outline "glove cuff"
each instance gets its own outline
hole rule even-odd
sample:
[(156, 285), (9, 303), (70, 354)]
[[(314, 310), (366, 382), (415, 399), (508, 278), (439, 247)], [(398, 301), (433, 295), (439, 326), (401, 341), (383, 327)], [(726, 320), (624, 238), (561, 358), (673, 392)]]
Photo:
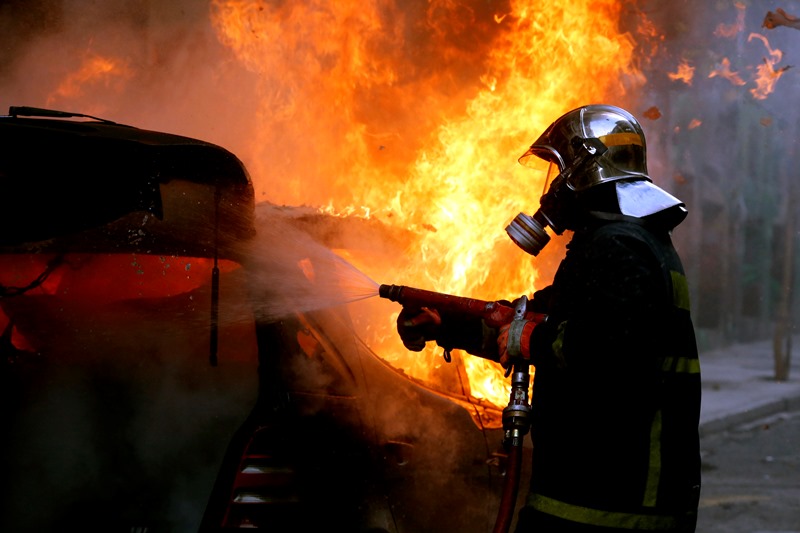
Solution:
[(527, 320), (516, 320), (511, 323), (508, 331), (507, 346), (507, 352), (510, 357), (515, 358), (521, 358), (526, 360), (530, 360), (530, 341), (532, 333), (536, 325), (535, 322)]

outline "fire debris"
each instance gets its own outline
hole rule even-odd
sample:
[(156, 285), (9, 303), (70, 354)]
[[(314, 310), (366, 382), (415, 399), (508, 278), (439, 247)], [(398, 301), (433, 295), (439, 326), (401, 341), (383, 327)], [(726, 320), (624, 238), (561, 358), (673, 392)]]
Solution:
[(689, 65), (687, 61), (682, 60), (678, 67), (677, 71), (674, 73), (667, 73), (669, 78), (674, 81), (678, 80), (682, 81), (687, 85), (691, 86), (694, 75), (695, 67)]
[(731, 70), (730, 61), (727, 57), (724, 57), (718, 65), (712, 70), (708, 76), (708, 78), (712, 78), (718, 76), (722, 77), (728, 80), (733, 84), (739, 86), (745, 85), (746, 83), (739, 75), (738, 73)]
[(776, 12), (768, 11), (761, 26), (772, 30), (778, 26), (785, 26), (796, 29), (800, 29), (800, 18), (787, 14), (782, 8), (777, 8)]
[(762, 34), (751, 33), (748, 39), (748, 43), (753, 39), (760, 39), (769, 52), (770, 58), (764, 57), (762, 65), (758, 66), (756, 70), (757, 75), (755, 80), (757, 87), (750, 90), (754, 98), (763, 100), (774, 91), (774, 86), (776, 82), (791, 66), (786, 66), (775, 70), (774, 65), (778, 63), (782, 58), (783, 54), (781, 50), (771, 48), (767, 39)]
[(653, 106), (644, 111), (643, 116), (648, 119), (653, 120), (658, 120), (662, 115), (660, 111), (657, 106)]

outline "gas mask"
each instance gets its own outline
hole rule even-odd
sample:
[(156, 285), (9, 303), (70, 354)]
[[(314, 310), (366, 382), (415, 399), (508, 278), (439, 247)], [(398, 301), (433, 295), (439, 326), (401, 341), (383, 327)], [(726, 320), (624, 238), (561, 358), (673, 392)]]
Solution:
[(512, 220), (506, 228), (507, 233), (514, 243), (527, 253), (536, 256), (551, 238), (545, 229), (548, 225), (556, 235), (561, 235), (564, 230), (572, 229), (578, 210), (577, 205), (577, 189), (571, 178), (589, 167), (594, 159), (607, 152), (607, 148), (598, 138), (580, 139), (576, 137), (573, 141), (576, 156), (572, 165), (561, 172), (550, 182), (549, 176), (559, 167), (552, 161), (545, 184), (546, 190), (540, 200), (540, 208), (531, 216), (521, 212)]

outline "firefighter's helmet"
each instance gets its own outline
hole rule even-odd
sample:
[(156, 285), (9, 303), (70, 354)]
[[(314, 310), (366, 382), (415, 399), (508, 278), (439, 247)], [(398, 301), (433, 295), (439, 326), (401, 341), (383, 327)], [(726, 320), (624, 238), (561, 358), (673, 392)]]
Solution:
[[(534, 255), (550, 240), (544, 228), (549, 225), (556, 234), (575, 229), (575, 224), (587, 213), (603, 212), (610, 217), (658, 218), (660, 224), (672, 228), (685, 218), (686, 212), (683, 202), (652, 183), (647, 167), (645, 137), (642, 127), (633, 115), (619, 107), (603, 104), (583, 106), (568, 112), (552, 123), (520, 158), (519, 162), (527, 166), (532, 157), (550, 163), (539, 210), (531, 217), (521, 212), (507, 228), (508, 235), (523, 249)], [(612, 184), (616, 196), (612, 202), (607, 202), (607, 195), (586, 193), (603, 184)], [(601, 198), (603, 203), (592, 205), (591, 200)]]
[[(587, 105), (566, 113), (548, 127), (519, 160), (524, 164), (532, 155), (555, 165), (549, 172), (550, 178), (568, 171), (568, 185), (577, 192), (602, 183), (621, 179), (650, 179), (647, 169), (645, 136), (640, 124), (630, 113), (618, 107), (609, 105)], [(603, 144), (595, 147), (586, 145), (586, 140), (596, 140)], [(597, 154), (586, 153), (597, 148), (603, 153)], [(581, 169), (573, 168), (579, 163), (585, 163)], [(590, 156), (591, 161), (584, 161), (585, 156)]]

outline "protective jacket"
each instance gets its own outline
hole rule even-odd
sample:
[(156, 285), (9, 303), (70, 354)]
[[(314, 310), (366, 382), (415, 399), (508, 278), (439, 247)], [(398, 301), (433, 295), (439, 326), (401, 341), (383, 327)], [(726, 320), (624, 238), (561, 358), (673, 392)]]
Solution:
[(600, 532), (623, 531), (694, 532), (700, 487), (700, 462), (698, 429), (701, 395), (699, 362), (684, 271), (667, 229), (649, 226), (641, 219), (607, 221), (593, 219), (575, 232), (551, 285), (535, 293), (528, 309), (549, 314), (546, 322), (536, 326), (531, 339), (531, 352), (535, 368), (532, 413), (533, 452), (530, 491), (516, 531)]

